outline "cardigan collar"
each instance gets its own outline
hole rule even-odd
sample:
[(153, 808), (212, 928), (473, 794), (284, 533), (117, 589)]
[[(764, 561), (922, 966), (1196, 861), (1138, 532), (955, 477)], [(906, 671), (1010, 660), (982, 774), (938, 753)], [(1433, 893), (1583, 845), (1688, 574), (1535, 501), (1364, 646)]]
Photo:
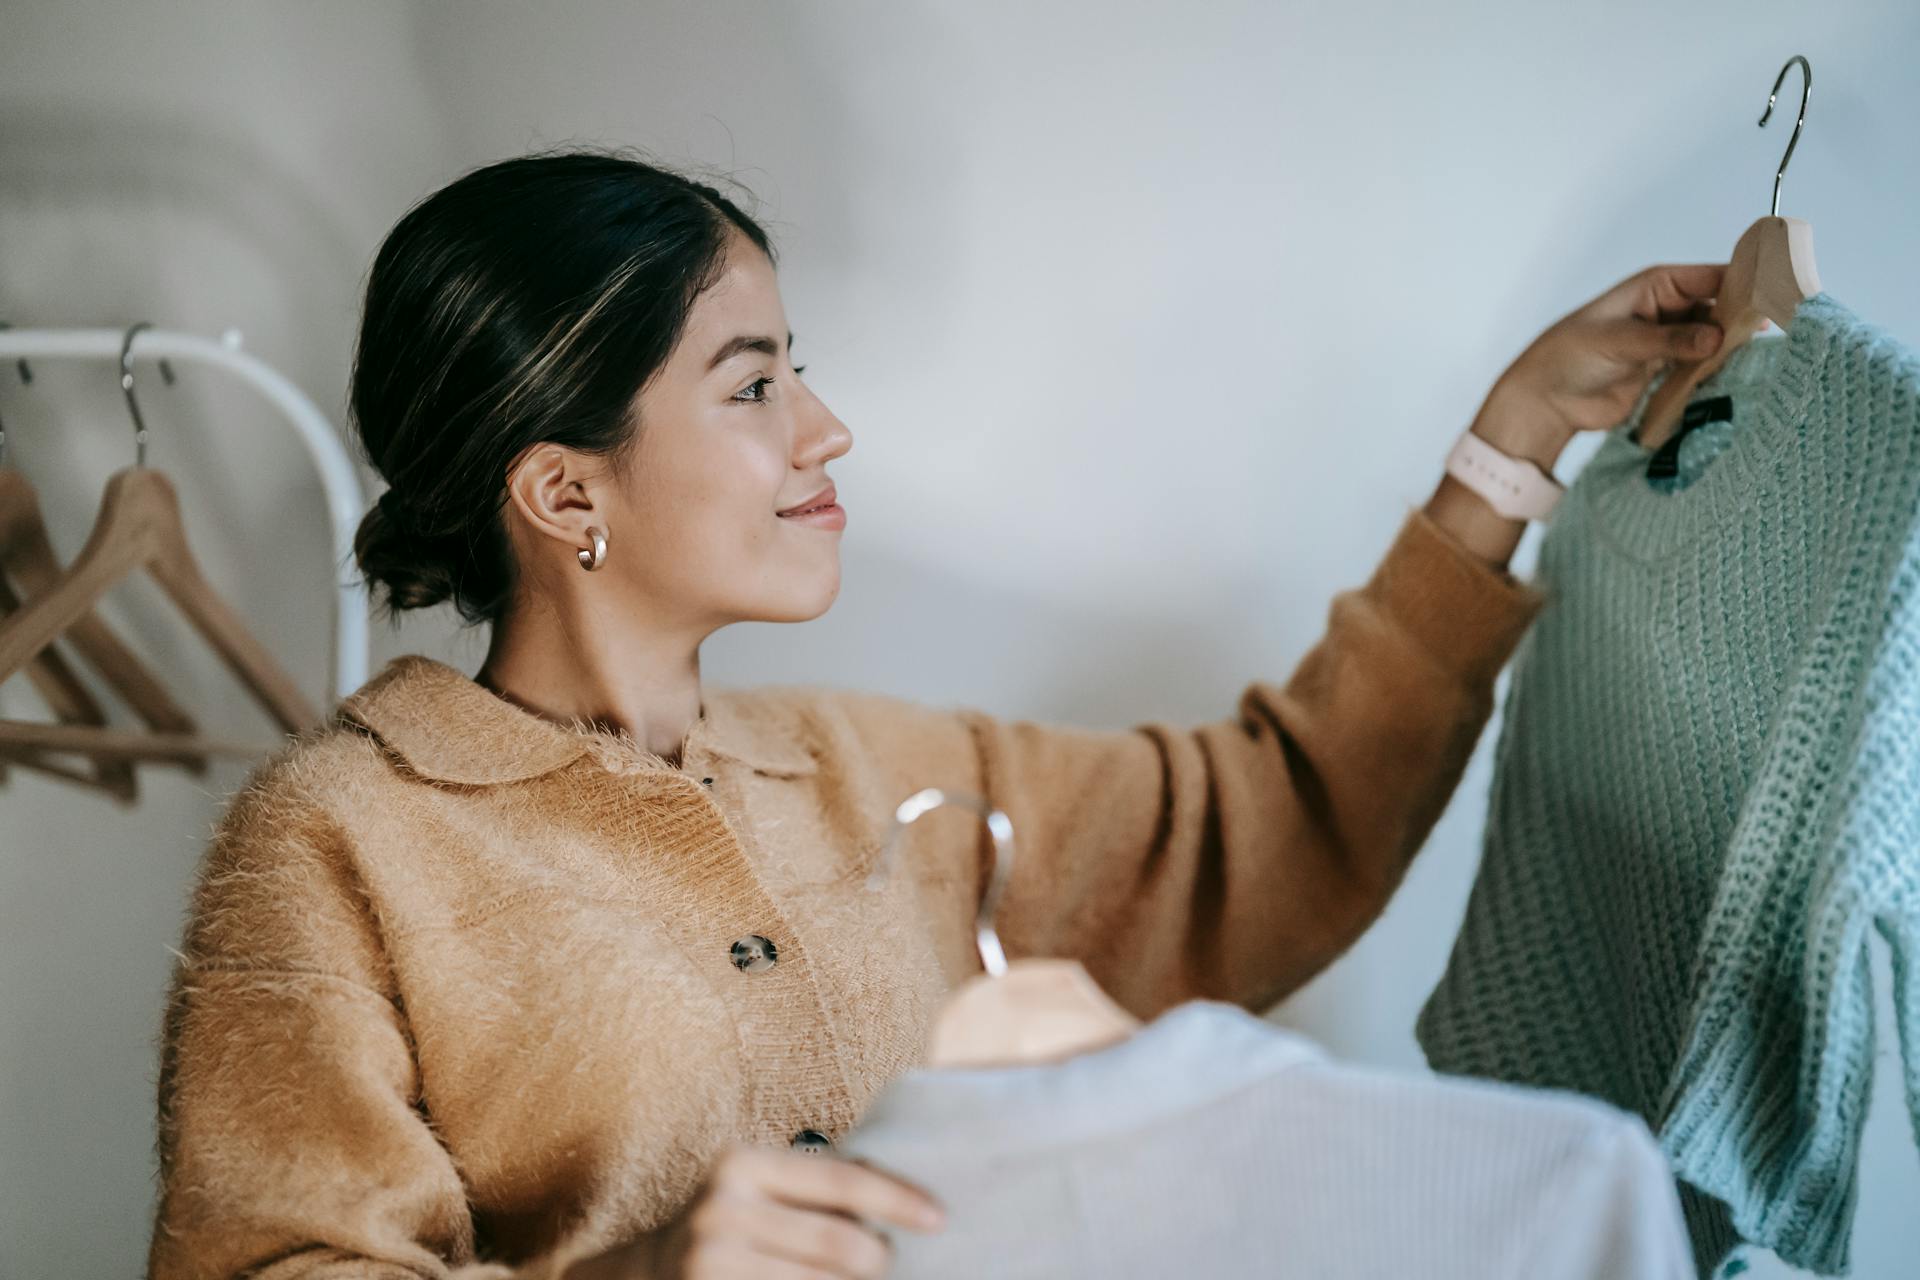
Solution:
[[(556, 770), (587, 754), (622, 768), (673, 770), (623, 736), (579, 724), (559, 724), (534, 714), (497, 695), (449, 665), (419, 654), (396, 658), (340, 705), (340, 715), (369, 729), (415, 773), (434, 780), (465, 785), (483, 785), (523, 780)], [(689, 730), (682, 753), (683, 763), (707, 751), (771, 776), (796, 778), (816, 771), (814, 757), (776, 719), (755, 713), (750, 702), (724, 692), (708, 691), (703, 697), (702, 717)]]

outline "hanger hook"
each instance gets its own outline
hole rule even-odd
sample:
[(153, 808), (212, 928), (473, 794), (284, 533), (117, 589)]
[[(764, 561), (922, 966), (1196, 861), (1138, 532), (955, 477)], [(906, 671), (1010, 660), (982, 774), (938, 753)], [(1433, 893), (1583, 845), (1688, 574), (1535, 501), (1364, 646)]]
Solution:
[[(147, 429), (135, 395), (131, 353), (134, 338), (141, 330), (153, 328), (152, 323), (143, 321), (130, 326), (124, 334), (120, 357), (120, 382), (135, 426), (136, 466), (145, 466), (147, 437)], [(164, 383), (171, 386), (175, 383), (175, 376), (169, 362), (162, 356), (158, 362)]]
[(1768, 97), (1766, 108), (1758, 122), (1761, 127), (1766, 126), (1773, 112), (1778, 93), (1789, 71), (1798, 63), (1803, 75), (1803, 88), (1797, 117), (1786, 149), (1776, 173), (1773, 189), (1771, 215), (1778, 216), (1782, 181), (1804, 124), (1811, 87), (1811, 70), (1809, 61), (1802, 55), (1794, 55), (1783, 65)]
[[(5, 466), (7, 458), (7, 443), (4, 422), (0, 420), (0, 466)], [(27, 376), (24, 358), (19, 362), (23, 376)], [(0, 329), (11, 328), (10, 322), (0, 321)]]
[(1012, 869), (1014, 858), (1012, 822), (1003, 811), (990, 807), (982, 798), (929, 788), (913, 794), (896, 809), (894, 823), (866, 883), (868, 888), (875, 888), (891, 860), (906, 828), (926, 813), (947, 805), (965, 808), (984, 819), (995, 847), (994, 867), (976, 916), (976, 942), (986, 973), (998, 977), (1007, 972), (1006, 954), (993, 924), (995, 911)]
[[(17, 372), (22, 384), (32, 384), (32, 372), (27, 358), (23, 356), (16, 360)], [(0, 329), (6, 329), (16, 327), (10, 322), (0, 321)]]
[[(0, 466), (6, 465), (8, 450), (4, 422), (0, 422)], [(27, 360), (23, 357), (17, 361), (17, 369), (23, 384), (31, 383), (31, 373)], [(14, 327), (10, 322), (0, 321), (0, 330)]]

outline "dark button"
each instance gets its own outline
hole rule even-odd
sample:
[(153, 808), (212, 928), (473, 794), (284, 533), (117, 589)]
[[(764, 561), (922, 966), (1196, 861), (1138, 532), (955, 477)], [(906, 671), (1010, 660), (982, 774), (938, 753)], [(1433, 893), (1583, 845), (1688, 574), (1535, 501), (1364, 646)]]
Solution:
[(709, 786), (713, 785), (714, 779), (710, 777), (702, 779), (702, 785)]
[(831, 1139), (826, 1135), (816, 1130), (806, 1129), (795, 1135), (790, 1144), (792, 1148), (804, 1154), (817, 1154), (831, 1150), (833, 1146)]
[(742, 971), (756, 972), (771, 968), (777, 961), (777, 949), (771, 940), (761, 935), (750, 935), (733, 943), (731, 949), (732, 962)]

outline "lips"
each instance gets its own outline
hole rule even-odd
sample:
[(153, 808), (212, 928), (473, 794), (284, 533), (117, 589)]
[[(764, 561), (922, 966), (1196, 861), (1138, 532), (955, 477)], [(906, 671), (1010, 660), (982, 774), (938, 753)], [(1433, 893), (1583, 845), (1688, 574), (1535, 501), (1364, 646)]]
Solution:
[(827, 488), (796, 506), (777, 512), (780, 517), (804, 516), (834, 506), (837, 501), (837, 491), (831, 483)]

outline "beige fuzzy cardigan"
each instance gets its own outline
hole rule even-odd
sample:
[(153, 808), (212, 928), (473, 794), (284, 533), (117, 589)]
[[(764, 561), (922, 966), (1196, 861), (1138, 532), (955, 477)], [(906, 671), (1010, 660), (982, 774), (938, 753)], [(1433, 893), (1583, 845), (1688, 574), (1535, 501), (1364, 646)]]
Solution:
[[(1334, 598), (1325, 633), (1283, 685), (1252, 683), (1232, 716), (1198, 728), (1093, 733), (821, 691), (709, 692), (675, 769), (617, 736), (551, 723), (498, 698), (451, 667), (418, 656), (394, 661), (318, 728), (262, 764), (230, 806), (204, 859), (165, 1018), (159, 1089), (160, 1198), (150, 1256), (151, 1277), (551, 1277), (569, 1262), (656, 1226), (690, 1199), (715, 1155), (735, 1141), (785, 1146), (805, 1130), (839, 1140), (887, 1081), (914, 1065), (942, 996), (980, 966), (970, 933), (990, 850), (976, 821), (955, 810), (920, 822), (877, 887), (864, 885), (898, 801), (930, 784), (985, 795), (1013, 818), (1021, 853), (997, 921), (1009, 954), (1076, 956), (1114, 997), (1144, 1019), (1193, 996), (1264, 1010), (1328, 964), (1373, 921), (1447, 802), (1491, 710), (1493, 680), (1546, 597), (1477, 558), (1416, 509), (1367, 583)], [(735, 942), (767, 939), (774, 963), (738, 964)]]

